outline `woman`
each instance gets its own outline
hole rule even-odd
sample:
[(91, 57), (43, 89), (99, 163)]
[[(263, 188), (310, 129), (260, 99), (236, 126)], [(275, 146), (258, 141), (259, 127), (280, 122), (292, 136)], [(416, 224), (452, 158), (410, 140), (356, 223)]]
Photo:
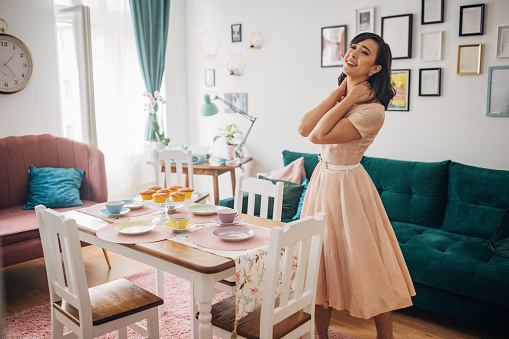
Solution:
[(322, 259), (320, 264), (315, 311), (315, 324), (319, 338), (326, 338), (332, 309), (349, 311), (351, 316), (367, 319), (374, 317), (378, 338), (393, 338), (391, 311), (412, 305), (411, 298), (415, 293), (410, 276), (393, 230), (376, 189), (367, 173), (359, 163), (364, 153), (372, 142), (383, 124), (386, 109), (395, 92), (390, 84), (391, 60), (391, 49), (377, 34), (363, 33), (353, 39), (345, 56), (343, 71), (338, 81), (339, 85), (322, 103), (302, 117), (298, 132), (315, 144), (323, 144), (320, 162), (315, 169), (308, 188), (303, 207), (303, 216), (313, 215), (319, 212), (327, 212), (327, 224), (325, 232)]

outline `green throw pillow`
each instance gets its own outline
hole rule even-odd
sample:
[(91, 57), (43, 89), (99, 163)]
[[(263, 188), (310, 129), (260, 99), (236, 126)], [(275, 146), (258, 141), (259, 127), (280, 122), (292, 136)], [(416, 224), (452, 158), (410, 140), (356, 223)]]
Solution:
[(59, 208), (79, 206), (84, 205), (80, 198), (80, 194), (79, 190), (81, 186), (85, 170), (74, 168), (37, 168), (31, 164), (29, 172), (29, 191), (27, 203), (24, 205), (23, 210), (31, 210), (36, 206), (41, 204), (50, 208)]
[[(279, 182), (283, 182), (284, 184), (283, 200), (282, 211), (281, 219), (292, 219), (296, 214), (300, 199), (303, 189), (303, 185), (281, 180), (271, 179), (261, 176), (259, 176), (260, 179), (269, 180), (275, 184)], [(273, 198), (269, 198), (269, 209), (268, 214), (270, 217), (273, 213)], [(261, 196), (257, 196), (257, 200), (261, 200)], [(255, 205), (257, 204), (255, 201)]]

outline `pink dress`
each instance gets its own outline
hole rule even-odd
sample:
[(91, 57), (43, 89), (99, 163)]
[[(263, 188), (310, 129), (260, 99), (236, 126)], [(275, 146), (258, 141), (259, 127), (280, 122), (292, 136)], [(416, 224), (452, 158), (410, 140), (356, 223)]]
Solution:
[[(377, 191), (369, 176), (362, 166), (346, 170), (324, 169), (319, 162), (314, 171), (304, 200), (302, 212), (303, 217), (313, 215), (319, 212), (327, 212), (327, 223), (324, 238), (322, 257), (319, 270), (316, 305), (327, 303), (336, 310), (348, 310), (351, 316), (367, 319), (382, 313), (410, 306), (412, 305), (411, 296), (415, 295), (413, 284), (394, 232)], [(322, 159), (330, 164), (341, 165), (353, 165), (359, 163), (364, 153), (372, 142), (383, 124), (385, 116), (384, 107), (380, 104), (373, 103), (353, 106), (345, 115), (361, 134), (362, 139), (342, 144), (322, 144)]]

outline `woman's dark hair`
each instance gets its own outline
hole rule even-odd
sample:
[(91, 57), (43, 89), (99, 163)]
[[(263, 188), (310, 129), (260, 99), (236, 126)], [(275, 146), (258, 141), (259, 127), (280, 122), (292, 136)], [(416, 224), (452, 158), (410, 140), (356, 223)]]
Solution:
[[(395, 90), (391, 85), (391, 72), (392, 54), (389, 45), (378, 35), (374, 33), (361, 33), (351, 40), (350, 45), (359, 43), (365, 40), (370, 39), (376, 42), (378, 46), (378, 50), (375, 62), (376, 65), (382, 66), (382, 69), (378, 72), (369, 77), (368, 81), (373, 89), (375, 96), (386, 109), (390, 101), (396, 94)], [(338, 85), (340, 85), (347, 76), (343, 72), (338, 79)]]

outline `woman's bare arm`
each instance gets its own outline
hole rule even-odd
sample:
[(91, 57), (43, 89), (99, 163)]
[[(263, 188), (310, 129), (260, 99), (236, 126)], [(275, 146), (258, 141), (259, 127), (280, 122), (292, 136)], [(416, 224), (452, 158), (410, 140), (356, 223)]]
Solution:
[(349, 120), (343, 118), (347, 111), (355, 104), (366, 102), (373, 97), (373, 92), (369, 83), (365, 82), (355, 86), (342, 101), (332, 108), (324, 115), (322, 117), (309, 135), (309, 140), (316, 144), (321, 144), (344, 143), (351, 141), (360, 139), (361, 135)]
[(307, 113), (302, 117), (300, 121), (298, 130), (299, 134), (307, 138), (311, 132), (323, 116), (336, 105), (340, 98), (346, 95), (346, 80), (339, 87), (332, 92), (330, 94), (325, 100), (312, 110)]

